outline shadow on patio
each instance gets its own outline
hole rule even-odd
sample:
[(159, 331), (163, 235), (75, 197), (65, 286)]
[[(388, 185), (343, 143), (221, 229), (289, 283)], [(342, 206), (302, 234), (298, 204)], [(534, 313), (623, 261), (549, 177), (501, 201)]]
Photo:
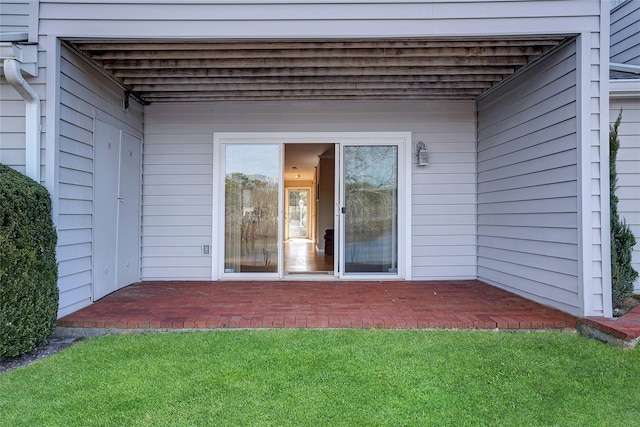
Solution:
[(134, 284), (108, 295), (90, 306), (58, 320), (58, 329), (73, 328), (112, 329), (191, 329), (262, 328), (374, 328), (397, 329), (506, 329), (517, 330), (540, 329), (576, 329), (577, 318), (565, 313), (536, 303), (476, 280), (463, 281), (422, 282), (376, 281), (297, 281), (145, 282)]

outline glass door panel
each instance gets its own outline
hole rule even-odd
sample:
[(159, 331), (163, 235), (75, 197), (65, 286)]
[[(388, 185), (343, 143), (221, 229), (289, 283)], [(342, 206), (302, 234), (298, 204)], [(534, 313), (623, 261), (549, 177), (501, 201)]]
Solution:
[(393, 145), (345, 146), (343, 150), (344, 220), (344, 273), (381, 273), (398, 274), (398, 147)]
[(260, 145), (239, 144), (225, 146), (225, 250), (224, 273), (274, 273), (278, 271), (279, 248), (278, 221), (278, 196), (280, 176), (280, 145)]

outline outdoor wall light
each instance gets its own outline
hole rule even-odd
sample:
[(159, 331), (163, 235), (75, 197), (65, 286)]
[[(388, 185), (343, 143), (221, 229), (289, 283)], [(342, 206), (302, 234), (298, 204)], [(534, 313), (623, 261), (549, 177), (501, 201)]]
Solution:
[(428, 161), (428, 154), (425, 143), (421, 141), (419, 141), (416, 145), (416, 154), (418, 161), (417, 165), (421, 166), (425, 166), (429, 164)]

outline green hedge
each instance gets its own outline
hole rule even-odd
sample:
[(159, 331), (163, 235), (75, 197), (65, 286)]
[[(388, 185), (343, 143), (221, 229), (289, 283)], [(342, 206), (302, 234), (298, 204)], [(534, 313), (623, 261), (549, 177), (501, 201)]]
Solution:
[(55, 253), (57, 237), (51, 217), (51, 200), (46, 189), (31, 179), (0, 163), (0, 359), (19, 355), (45, 343), (47, 338), (54, 331), (58, 308), (57, 267)]

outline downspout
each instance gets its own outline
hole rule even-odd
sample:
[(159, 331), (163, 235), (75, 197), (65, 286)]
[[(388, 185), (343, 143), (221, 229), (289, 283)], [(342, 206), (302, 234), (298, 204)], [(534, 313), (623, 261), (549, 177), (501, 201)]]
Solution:
[(22, 97), (26, 103), (25, 146), (25, 163), (26, 175), (40, 184), (40, 145), (41, 123), (41, 106), (40, 99), (34, 89), (26, 82), (21, 73), (19, 62), (15, 59), (5, 59), (3, 65), (4, 74), (6, 79), (16, 90)]

